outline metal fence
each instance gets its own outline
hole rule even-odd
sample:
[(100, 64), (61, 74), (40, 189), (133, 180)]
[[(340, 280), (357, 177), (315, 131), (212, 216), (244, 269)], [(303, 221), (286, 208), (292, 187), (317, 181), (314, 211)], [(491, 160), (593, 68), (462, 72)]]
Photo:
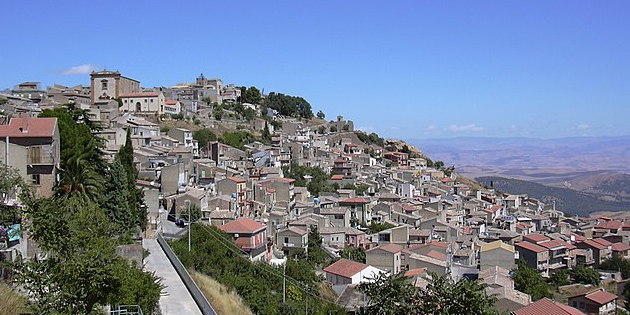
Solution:
[(189, 292), (201, 311), (203, 315), (216, 315), (216, 313), (201, 291), (191, 277), (184, 266), (168, 244), (162, 235), (158, 234), (157, 239), (158, 242), (178, 274), (187, 288)]
[(143, 315), (142, 309), (137, 305), (121, 305), (114, 309), (110, 310), (110, 315)]

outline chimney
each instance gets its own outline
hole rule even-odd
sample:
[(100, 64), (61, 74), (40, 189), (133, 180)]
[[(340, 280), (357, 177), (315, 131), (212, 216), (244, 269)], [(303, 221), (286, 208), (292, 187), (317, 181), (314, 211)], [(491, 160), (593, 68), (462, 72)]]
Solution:
[(28, 131), (28, 123), (29, 117), (28, 113), (22, 113), (22, 123), (20, 129), (21, 132), (23, 133), (27, 133)]

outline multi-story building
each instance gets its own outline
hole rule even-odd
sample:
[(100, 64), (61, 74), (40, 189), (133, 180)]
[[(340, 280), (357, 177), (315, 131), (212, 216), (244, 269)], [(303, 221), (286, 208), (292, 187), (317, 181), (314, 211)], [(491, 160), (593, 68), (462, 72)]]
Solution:
[(25, 114), (22, 118), (12, 118), (7, 125), (0, 125), (0, 159), (2, 163), (15, 168), (26, 182), (34, 185), (36, 197), (48, 197), (52, 196), (60, 161), (60, 137), (56, 118), (32, 118)]
[(98, 100), (111, 99), (118, 99), (121, 95), (130, 94), (141, 93), (140, 82), (136, 80), (123, 76), (117, 71), (110, 71), (105, 70), (98, 72), (93, 72), (90, 74), (91, 78), (91, 83), (90, 96), (92, 105)]
[(132, 93), (120, 94), (119, 98), (122, 103), (119, 111), (140, 114), (163, 114), (165, 110), (164, 108), (166, 103), (165, 97), (162, 93), (146, 92), (144, 93)]

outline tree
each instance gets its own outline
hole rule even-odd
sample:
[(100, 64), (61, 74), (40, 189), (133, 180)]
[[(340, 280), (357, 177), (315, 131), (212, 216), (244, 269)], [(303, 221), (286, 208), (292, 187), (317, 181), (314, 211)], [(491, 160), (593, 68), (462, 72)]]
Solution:
[(277, 110), (279, 114), (285, 116), (289, 116), (307, 119), (310, 119), (314, 116), (312, 112), (311, 106), (306, 100), (301, 97), (292, 96), (279, 93), (272, 92), (265, 98), (264, 105), (265, 107)]
[(316, 115), (317, 118), (321, 119), (325, 119), (325, 115), (323, 111), (321, 110), (319, 110)]
[(242, 102), (247, 103), (255, 104), (259, 104), (262, 100), (261, 92), (256, 87), (252, 86), (248, 88), (243, 92), (242, 93), (241, 98)]
[(614, 257), (604, 260), (600, 265), (600, 269), (605, 270), (616, 271), (620, 271), (622, 274), (622, 278), (625, 279), (630, 278), (630, 260), (617, 256), (612, 256)]
[(566, 285), (571, 284), (571, 282), (569, 278), (569, 270), (565, 269), (554, 272), (552, 275), (549, 280), (550, 284), (551, 284), (557, 287)]
[(362, 314), (366, 315), (395, 314), (418, 314), (420, 310), (420, 293), (418, 289), (410, 283), (409, 278), (402, 273), (394, 274), (390, 276), (384, 273), (380, 273), (373, 278), (371, 282), (364, 282), (358, 285), (357, 289), (365, 294), (369, 297), (369, 302), (367, 307), (363, 310)]
[(263, 129), (261, 133), (261, 135), (263, 143), (270, 143), (271, 141), (271, 135), (268, 124), (266, 121)]
[(143, 194), (142, 190), (136, 187), (136, 183), (138, 172), (134, 160), (134, 151), (131, 139), (131, 131), (129, 128), (127, 132), (125, 145), (120, 148), (117, 154), (117, 158), (119, 159), (125, 170), (127, 175), (127, 187), (130, 197), (129, 206), (133, 216), (135, 226), (139, 226), (144, 229), (146, 227), (147, 215), (144, 205)]
[(444, 166), (444, 162), (439, 160), (437, 161), (433, 164), (433, 165), (435, 169), (439, 169), (438, 170), (443, 168)]
[(193, 139), (197, 140), (198, 142), (199, 147), (205, 147), (209, 142), (218, 140), (217, 139), (217, 137), (215, 133), (209, 129), (205, 128), (198, 130), (193, 133)]
[(187, 203), (183, 208), (181, 213), (180, 214), (180, 218), (181, 218), (188, 222), (196, 222), (200, 220), (201, 218), (201, 209), (195, 204), (191, 203)]
[(600, 276), (598, 272), (592, 268), (586, 267), (582, 265), (578, 265), (571, 271), (574, 281), (579, 283), (586, 284), (590, 284), (596, 286), (600, 285)]
[(349, 247), (345, 247), (341, 252), (341, 257), (347, 259), (363, 263), (367, 262), (366, 261), (366, 256), (365, 249), (361, 247), (355, 247), (357, 248)]
[(428, 283), (425, 289), (420, 289), (411, 284), (408, 277), (401, 273), (390, 275), (382, 273), (373, 278), (373, 282), (359, 284), (358, 290), (365, 293), (369, 298), (368, 306), (361, 313), (367, 315), (376, 314), (426, 314), (439, 315), (462, 314), (498, 314), (494, 309), (496, 298), (487, 295), (485, 291), (485, 285), (475, 280), (462, 279), (456, 282), (447, 275), (439, 276), (435, 273), (429, 272), (427, 277)]
[(421, 302), (420, 313), (423, 314), (442, 315), (459, 314), (473, 314), (484, 315), (497, 314), (493, 307), (496, 302), (496, 298), (487, 295), (485, 289), (487, 286), (476, 280), (470, 280), (465, 277), (456, 282), (448, 275), (443, 275), (439, 276), (435, 273), (429, 272), (430, 280), (425, 290), (421, 290), (419, 297)]
[(309, 232), (308, 239), (308, 255), (307, 260), (313, 264), (318, 265), (324, 263), (328, 256), (324, 251), (321, 246), (322, 246), (322, 240), (316, 225), (312, 225)]
[(537, 272), (533, 268), (529, 267), (523, 259), (519, 259), (513, 280), (515, 285), (515, 289), (530, 295), (534, 301), (538, 300), (544, 297), (552, 298), (552, 294), (549, 290), (549, 287), (544, 278)]
[(110, 167), (106, 175), (106, 179), (102, 196), (100, 203), (106, 214), (112, 224), (112, 228), (119, 234), (126, 232), (136, 226), (136, 217), (134, 216), (132, 203), (135, 203), (128, 186), (128, 178), (126, 170), (121, 161), (121, 156), (117, 155)]
[(337, 132), (337, 127), (335, 126), (331, 126), (330, 128), (330, 132), (335, 133), (333, 132)]
[(104, 213), (93, 204), (84, 204), (82, 200), (71, 198), (65, 201), (43, 200), (36, 202), (32, 208), (28, 210), (32, 218), (32, 235), (44, 251), (48, 253), (48, 258), (41, 261), (17, 262), (17, 280), (33, 297), (37, 304), (37, 314), (69, 313), (90, 314), (97, 311), (97, 305), (104, 305), (109, 295), (113, 293), (120, 284), (120, 280), (114, 271), (114, 262), (118, 259), (107, 228), (109, 225)]
[(59, 199), (67, 199), (76, 196), (85, 203), (96, 202), (102, 189), (103, 181), (102, 176), (97, 171), (94, 165), (90, 163), (89, 158), (90, 153), (88, 150), (86, 153), (74, 155), (70, 157), (66, 161), (62, 161), (59, 173), (60, 181), (56, 184), (55, 197)]
[(148, 310), (154, 310), (157, 305), (161, 288), (157, 278), (150, 274), (142, 275), (142, 271), (131, 265), (116, 255), (115, 247), (116, 243), (112, 239), (113, 234), (104, 211), (94, 203), (86, 203), (75, 196), (66, 200), (44, 199), (26, 201), (27, 212), (31, 221), (31, 229), (32, 237), (46, 254), (47, 258), (43, 260), (18, 260), (14, 267), (17, 282), (27, 291), (36, 303), (35, 310), (37, 314), (99, 314), (102, 307), (109, 303), (120, 304), (126, 301), (135, 301)]

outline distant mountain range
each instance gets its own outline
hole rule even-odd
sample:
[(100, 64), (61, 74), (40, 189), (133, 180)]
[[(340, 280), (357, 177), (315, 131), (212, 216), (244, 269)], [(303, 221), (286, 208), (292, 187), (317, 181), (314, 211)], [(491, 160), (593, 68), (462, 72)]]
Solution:
[(476, 178), (476, 180), (486, 187), (491, 187), (502, 192), (507, 192), (515, 194), (526, 194), (531, 197), (541, 200), (547, 204), (556, 203), (556, 209), (570, 214), (582, 216), (587, 216), (591, 213), (596, 212), (625, 211), (630, 210), (630, 202), (622, 202), (604, 201), (600, 199), (598, 195), (577, 191), (566, 188), (550, 187), (528, 181), (490, 176)]
[[(509, 182), (511, 187), (519, 187), (522, 191), (504, 190), (513, 193), (526, 193), (534, 197), (534, 192), (545, 190), (552, 191), (564, 196), (560, 199), (577, 198), (577, 204), (569, 207), (573, 208), (580, 205), (589, 211), (598, 211), (597, 207), (589, 205), (585, 198), (606, 202), (606, 211), (630, 210), (630, 172), (630, 135), (616, 137), (577, 137), (556, 139), (508, 138), (477, 138), (469, 137), (441, 139), (407, 140), (434, 160), (442, 160), (446, 166), (454, 165), (457, 172), (472, 178), (499, 177), (506, 179), (516, 179), (559, 188), (567, 188), (581, 194), (573, 195), (564, 190), (550, 190), (544, 186), (528, 185), (523, 183)], [(574, 212), (585, 213), (582, 209)], [(564, 203), (572, 203), (567, 199)]]

